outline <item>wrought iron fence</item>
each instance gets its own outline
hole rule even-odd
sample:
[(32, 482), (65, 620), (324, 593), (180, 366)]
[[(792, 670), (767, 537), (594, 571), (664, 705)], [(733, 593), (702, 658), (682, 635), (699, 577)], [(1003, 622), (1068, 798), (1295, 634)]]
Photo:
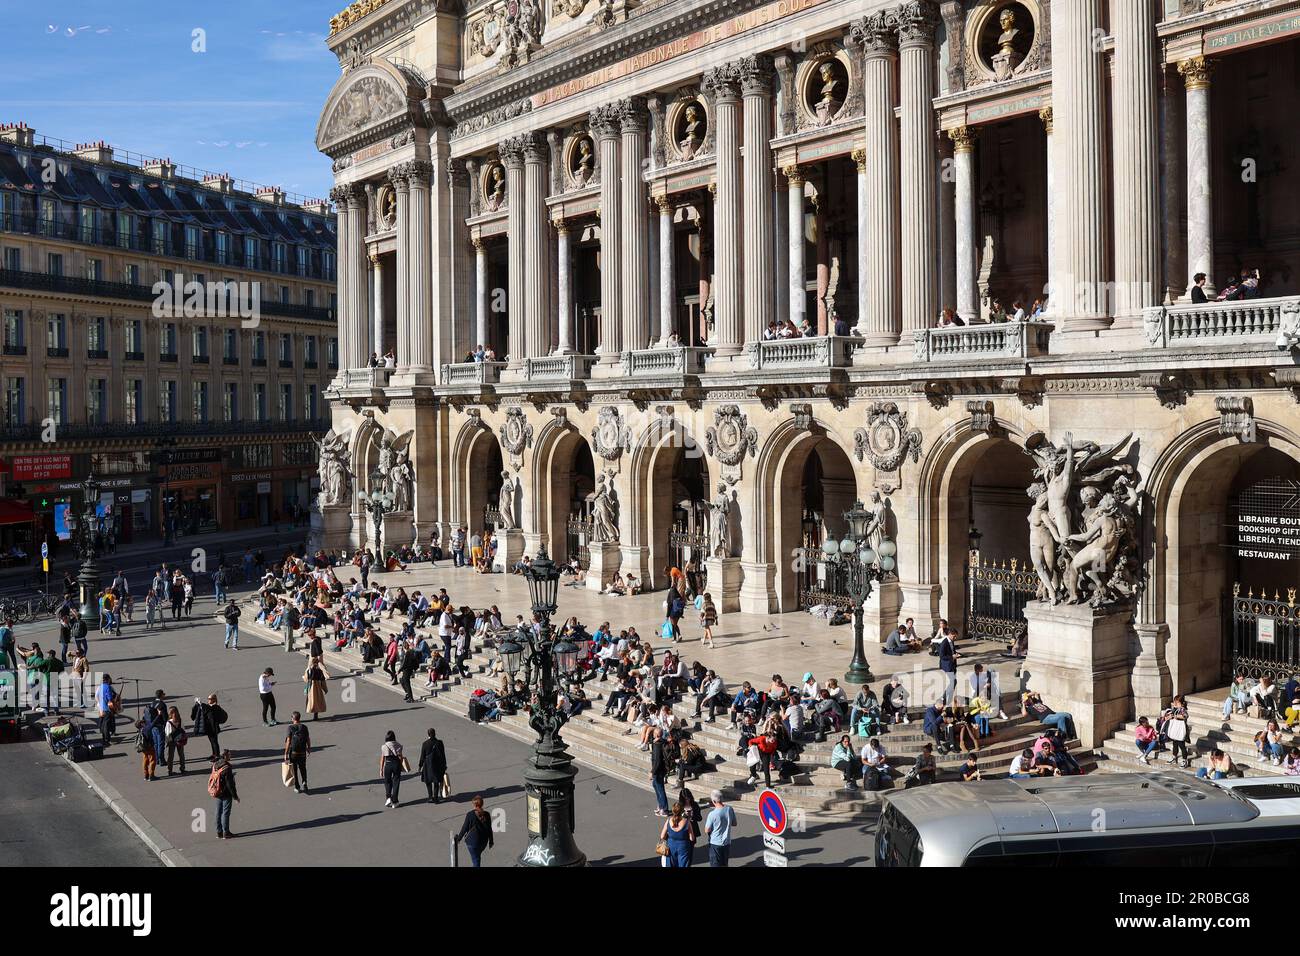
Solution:
[(1037, 597), (1039, 586), (1037, 575), (1030, 563), (1014, 558), (1001, 560), (985, 558), (979, 551), (971, 551), (967, 570), (967, 593), (965, 631), (967, 637), (1011, 643), (1020, 629), (1027, 624), (1024, 614), (1024, 606)]
[(1300, 673), (1300, 607), (1296, 605), (1297, 588), (1287, 588), (1285, 595), (1276, 589), (1270, 599), (1264, 591), (1256, 597), (1252, 587), (1245, 596), (1240, 594), (1241, 584), (1233, 585), (1233, 594), (1224, 598), (1225, 633), (1229, 644), (1232, 672), (1256, 679), (1267, 676), (1280, 683), (1285, 683), (1293, 674)]

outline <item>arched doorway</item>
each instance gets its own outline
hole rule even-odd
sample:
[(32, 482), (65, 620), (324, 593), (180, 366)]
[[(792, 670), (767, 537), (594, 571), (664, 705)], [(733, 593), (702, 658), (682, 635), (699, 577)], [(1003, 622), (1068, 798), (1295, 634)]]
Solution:
[(1236, 672), (1285, 679), (1300, 669), (1300, 620), (1296, 605), (1300, 578), (1300, 451), (1282, 444), (1242, 444), (1234, 441), (1209, 449), (1193, 459), (1170, 495), (1165, 536), (1168, 548), (1164, 575), (1167, 619), (1171, 637), (1168, 661), (1175, 689), (1192, 692), (1222, 685)]
[(471, 534), (495, 528), (500, 518), (497, 510), (504, 469), (502, 453), (498, 438), (489, 428), (470, 424), (462, 433), (453, 457), (454, 466), (451, 496), (454, 504), (452, 519), (467, 528)]
[(557, 562), (566, 562), (576, 555), (582, 568), (589, 568), (589, 545), (591, 533), (591, 507), (595, 486), (595, 468), (590, 446), (576, 431), (568, 431), (558, 439), (551, 457), (548, 472), (542, 476), (549, 490), (549, 509), (543, 516), (543, 526), (551, 545), (551, 556)]
[(814, 559), (827, 535), (841, 538), (847, 529), (843, 516), (852, 507), (857, 496), (856, 481), (850, 459), (843, 449), (827, 436), (814, 434), (791, 450), (782, 468), (775, 504), (777, 508), (777, 592), (780, 610), (803, 609), (819, 604), (845, 603), (844, 591), (825, 564)]
[[(1024, 623), (1024, 605), (1035, 599), (1039, 583), (1029, 559), (1028, 489), (1033, 480), (1033, 462), (1020, 445), (1001, 437), (976, 445), (963, 459), (950, 491), (949, 540), (959, 544), (964, 532), (966, 547), (962, 570), (949, 567), (949, 586), (961, 585), (961, 595), (950, 603), (948, 622), (968, 638), (1010, 642)], [(955, 605), (960, 605), (962, 613), (958, 616)]]

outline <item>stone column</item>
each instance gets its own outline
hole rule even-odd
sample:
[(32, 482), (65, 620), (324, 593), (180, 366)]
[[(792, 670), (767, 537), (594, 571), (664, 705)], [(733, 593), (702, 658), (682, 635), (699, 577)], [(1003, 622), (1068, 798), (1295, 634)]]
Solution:
[[(352, 277), (350, 273), (350, 262), (347, 252), (352, 239), (348, 226), (349, 219), (348, 210), (352, 189), (352, 185), (338, 185), (331, 190), (330, 198), (335, 204), (337, 212), (336, 219), (337, 248), (336, 255), (337, 309), (338, 313), (335, 318), (338, 338), (339, 378), (343, 377), (348, 366), (344, 363), (344, 356), (350, 353), (350, 347), (348, 343), (350, 324), (347, 317), (350, 301), (349, 296)], [(178, 396), (178, 405), (182, 400), (189, 402), (189, 396)], [(178, 342), (177, 349), (181, 350), (182, 344)]]
[(868, 158), (865, 191), (867, 224), (865, 235), (860, 235), (860, 275), (867, 288), (867, 312), (859, 324), (867, 346), (881, 347), (897, 344), (901, 333), (900, 200), (899, 130), (894, 111), (897, 100), (896, 66), (898, 51), (893, 15), (882, 11), (856, 23), (851, 30), (864, 53), (865, 148)]
[(408, 209), (410, 226), (405, 236), (410, 247), (408, 289), (410, 299), (408, 336), (404, 359), (399, 358), (411, 374), (428, 376), (432, 372), (434, 333), (431, 232), (430, 212), (432, 166), (429, 162), (416, 160), (406, 164), (410, 192)]
[(371, 271), (372, 275), (373, 311), (372, 351), (382, 358), (385, 347), (383, 339), (384, 329), (384, 277), (382, 257), (378, 252), (370, 254)]
[(791, 165), (782, 169), (787, 181), (788, 212), (787, 217), (788, 274), (787, 278), (790, 319), (797, 328), (805, 318), (806, 308), (804, 183), (804, 170), (799, 165)]
[(965, 126), (949, 131), (954, 148), (953, 165), (955, 177), (956, 300), (957, 314), (969, 324), (977, 316), (979, 299), (977, 266), (978, 244), (976, 216), (975, 150), (976, 130)]
[[(409, 345), (411, 331), (410, 316), (410, 260), (411, 252), (409, 239), (410, 213), (410, 193), (405, 171), (399, 166), (388, 171), (388, 178), (395, 191), (397, 208), (396, 229), (397, 250), (396, 255), (396, 342), (394, 346), (397, 367), (401, 368), (408, 363), (410, 354)], [(341, 356), (340, 365), (344, 364)]]
[(526, 293), (525, 288), (528, 253), (525, 242), (525, 214), (527, 200), (524, 171), (524, 137), (512, 137), (502, 144), (501, 155), (506, 171), (506, 184), (508, 263), (507, 296), (508, 324), (508, 340), (504, 349), (498, 350), (498, 356), (508, 355), (510, 370), (521, 370), (526, 352)]
[[(349, 368), (361, 368), (366, 366), (368, 357), (363, 351), (368, 341), (369, 291), (366, 279), (367, 266), (364, 239), (366, 232), (366, 196), (363, 190), (355, 188), (348, 210), (350, 240), (347, 248), (350, 261), (350, 271), (354, 278), (349, 287), (349, 294), (351, 301), (351, 317), (349, 333)], [(214, 388), (218, 377), (214, 376)]]
[(1115, 38), (1114, 53), (1113, 113), (1114, 253), (1116, 293), (1116, 315), (1140, 318), (1142, 308), (1159, 304), (1161, 287), (1159, 152), (1156, 71), (1159, 58), (1156, 33), (1157, 13), (1154, 0), (1112, 0), (1110, 7), (1110, 29)]
[(557, 295), (558, 343), (557, 354), (570, 354), (574, 352), (574, 312), (572, 302), (572, 294), (571, 255), (569, 247), (569, 229), (567, 221), (563, 219), (555, 219), (553, 223), (556, 235), (558, 284)]
[[(864, 149), (854, 149), (851, 155), (857, 171), (857, 234), (859, 249), (859, 262), (863, 257), (864, 246), (869, 228), (869, 207), (866, 193), (868, 188), (867, 157)], [(857, 320), (853, 330), (857, 334), (862, 334), (869, 308), (869, 290), (864, 276), (859, 268), (856, 278), (857, 288)]]
[(1054, 88), (1064, 94), (1053, 100), (1054, 118), (1062, 122), (1053, 147), (1054, 186), (1058, 194), (1057, 220), (1069, 227), (1055, 238), (1061, 282), (1054, 291), (1058, 300), (1053, 314), (1058, 317), (1058, 331), (1095, 330), (1109, 325), (1105, 288), (1108, 231), (1105, 186), (1105, 89), (1102, 54), (1095, 42), (1101, 26), (1101, 0), (1076, 0), (1052, 7), (1051, 30)]
[(600, 260), (601, 302), (598, 352), (600, 365), (612, 365), (620, 360), (623, 347), (621, 293), (621, 177), (620, 154), (621, 121), (616, 105), (602, 105), (591, 112), (588, 124), (598, 143), (601, 172), (599, 213), (601, 236)]
[(937, 7), (931, 0), (910, 0), (898, 10), (901, 66), (901, 156), (903, 308), (902, 324), (904, 331), (929, 328), (938, 311), (937, 226), (934, 121), (934, 37), (939, 18)]
[(1210, 79), (1215, 63), (1206, 57), (1195, 57), (1179, 63), (1179, 72), (1184, 78), (1186, 89), (1186, 139), (1187, 199), (1188, 291), (1192, 288), (1191, 276), (1199, 272), (1207, 273), (1207, 281), (1203, 291), (1212, 298), (1216, 292), (1214, 233), (1212, 184), (1210, 90)]
[(621, 136), (620, 152), (622, 185), (621, 196), (621, 300), (623, 316), (623, 349), (646, 349), (651, 337), (650, 304), (649, 245), (650, 224), (647, 189), (642, 174), (642, 164), (645, 158), (648, 117), (645, 102), (641, 97), (632, 97), (618, 104)]
[(1052, 314), (1056, 312), (1058, 298), (1065, 294), (1063, 280), (1058, 273), (1061, 260), (1058, 253), (1057, 244), (1055, 172), (1056, 167), (1055, 148), (1055, 140), (1053, 128), (1054, 114), (1051, 105), (1039, 110), (1039, 115), (1044, 127), (1047, 165), (1046, 174), (1047, 234), (1047, 267), (1048, 284), (1045, 314)]
[(941, 132), (937, 134), (938, 144), (936, 154), (935, 179), (938, 185), (938, 227), (940, 248), (939, 309), (955, 308), (957, 293), (957, 276), (956, 257), (957, 251), (956, 228), (956, 195), (955, 178), (951, 171), (955, 161), (954, 145), (948, 136)]
[(743, 57), (738, 63), (743, 99), (743, 222), (744, 332), (746, 341), (759, 341), (764, 331), (775, 316), (775, 298), (777, 286), (773, 248), (773, 215), (772, 196), (775, 190), (770, 142), (772, 135), (772, 82), (775, 75), (771, 58), (763, 54)]
[(713, 95), (715, 112), (715, 172), (713, 265), (714, 330), (710, 340), (717, 357), (734, 356), (742, 350), (744, 331), (740, 297), (743, 279), (740, 239), (744, 226), (741, 205), (741, 140), (739, 72), (734, 64), (713, 68), (705, 74), (704, 83)]
[(546, 175), (549, 147), (544, 136), (534, 133), (521, 138), (525, 140), (524, 244), (525, 256), (524, 289), (524, 316), (528, 357), (540, 357), (550, 354), (553, 344), (550, 302), (550, 277), (552, 273), (550, 257), (549, 218), (546, 202)]
[(488, 256), (484, 241), (476, 236), (472, 241), (475, 253), (475, 347), (480, 344), (486, 347), (489, 343), (489, 301), (490, 295), (488, 287)]
[(655, 198), (659, 214), (659, 321), (659, 343), (666, 346), (675, 329), (675, 304), (676, 300), (673, 223), (674, 208), (668, 196)]
[(474, 255), (466, 222), (470, 214), (469, 203), (470, 178), (463, 160), (449, 159), (446, 166), (449, 195), (448, 200), (448, 234), (450, 269), (450, 289), (443, 307), (449, 310), (451, 323), (449, 354), (440, 357), (443, 363), (457, 363), (473, 348), (471, 323), (474, 307)]
[(1174, 302), (1180, 299), (1186, 291), (1187, 272), (1185, 263), (1187, 248), (1183, 238), (1181, 220), (1185, 202), (1182, 192), (1186, 181), (1180, 147), (1180, 131), (1184, 124), (1183, 111), (1185, 96), (1184, 83), (1175, 68), (1161, 65), (1161, 155), (1163, 271), (1165, 288), (1162, 301)]

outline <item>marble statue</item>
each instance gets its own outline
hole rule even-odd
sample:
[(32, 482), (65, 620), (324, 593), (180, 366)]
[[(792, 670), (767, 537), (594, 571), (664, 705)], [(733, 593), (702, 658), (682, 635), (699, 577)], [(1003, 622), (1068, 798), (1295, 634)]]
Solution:
[(693, 157), (701, 142), (700, 130), (701, 124), (698, 113), (698, 107), (694, 104), (686, 106), (685, 112), (684, 135), (679, 145), (683, 159), (689, 160)]
[[(414, 430), (410, 430), (399, 436), (390, 429), (385, 428), (379, 439), (379, 449), (377, 467), (381, 482), (380, 490), (394, 498), (394, 511), (409, 509), (410, 493), (409, 481), (405, 482), (406, 486), (402, 491), (397, 487), (404, 482), (404, 474), (409, 473), (413, 477), (406, 451), (414, 434)], [(397, 507), (396, 503), (399, 497), (404, 494), (407, 504), (405, 509)]]
[(503, 167), (499, 164), (494, 164), (489, 173), (489, 183), (487, 201), (490, 210), (495, 211), (501, 207), (505, 197), (505, 180)]
[(992, 63), (997, 80), (1002, 81), (1010, 78), (1023, 59), (1022, 54), (1014, 48), (1021, 32), (1016, 25), (1016, 16), (1013, 7), (1006, 7), (999, 16), (999, 25), (1002, 31), (998, 38), (999, 50), (992, 58)]
[(719, 483), (717, 496), (710, 505), (710, 519), (709, 530), (710, 536), (709, 557), (724, 558), (734, 557), (731, 524), (732, 503), (727, 483)]
[(577, 143), (577, 167), (574, 172), (575, 181), (585, 186), (591, 179), (594, 171), (594, 160), (591, 139), (584, 137)]
[(499, 518), (498, 531), (516, 531), (518, 527), (515, 511), (516, 485), (509, 471), (501, 471), (503, 481), (499, 493), (499, 502), (498, 506)]
[(815, 111), (819, 121), (824, 124), (830, 123), (844, 102), (844, 97), (839, 90), (841, 83), (831, 62), (827, 61), (822, 63), (818, 69), (821, 85), (820, 96), (816, 104)]
[(591, 539), (593, 543), (617, 542), (619, 535), (618, 528), (617, 505), (612, 480), (608, 480), (606, 475), (602, 474), (597, 477), (592, 507), (592, 526)]
[(888, 534), (888, 509), (879, 491), (872, 491), (868, 510), (871, 514), (865, 530), (865, 540), (869, 547), (878, 553), (881, 542)]
[(1027, 438), (1024, 450), (1036, 460), (1035, 479), (1028, 490), (1030, 499), (1031, 558), (1048, 602), (1056, 603), (1063, 597), (1069, 603), (1102, 607), (1127, 601), (1136, 594), (1139, 574), (1138, 507), (1140, 497), (1136, 467), (1117, 458), (1128, 449), (1132, 434), (1105, 448), (1089, 441), (1076, 441), (1069, 432), (1059, 446), (1047, 440), (1045, 435), (1038, 431)]
[(412, 507), (412, 501), (414, 477), (414, 469), (407, 448), (396, 454), (390, 475), (390, 492), (393, 498), (393, 511), (398, 512), (410, 511)]
[(351, 474), (348, 468), (348, 436), (330, 431), (320, 440), (313, 439), (319, 450), (318, 473), (320, 479), (319, 506), (346, 504), (351, 494)]

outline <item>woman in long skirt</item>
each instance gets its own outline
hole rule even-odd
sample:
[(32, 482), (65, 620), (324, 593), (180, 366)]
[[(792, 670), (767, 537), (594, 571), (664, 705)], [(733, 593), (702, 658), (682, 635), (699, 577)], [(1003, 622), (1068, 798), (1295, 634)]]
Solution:
[(310, 662), (304, 674), (303, 678), (305, 685), (306, 705), (305, 709), (313, 715), (312, 720), (318, 719), (319, 715), (326, 712), (327, 674), (321, 661), (318, 657), (313, 657)]

